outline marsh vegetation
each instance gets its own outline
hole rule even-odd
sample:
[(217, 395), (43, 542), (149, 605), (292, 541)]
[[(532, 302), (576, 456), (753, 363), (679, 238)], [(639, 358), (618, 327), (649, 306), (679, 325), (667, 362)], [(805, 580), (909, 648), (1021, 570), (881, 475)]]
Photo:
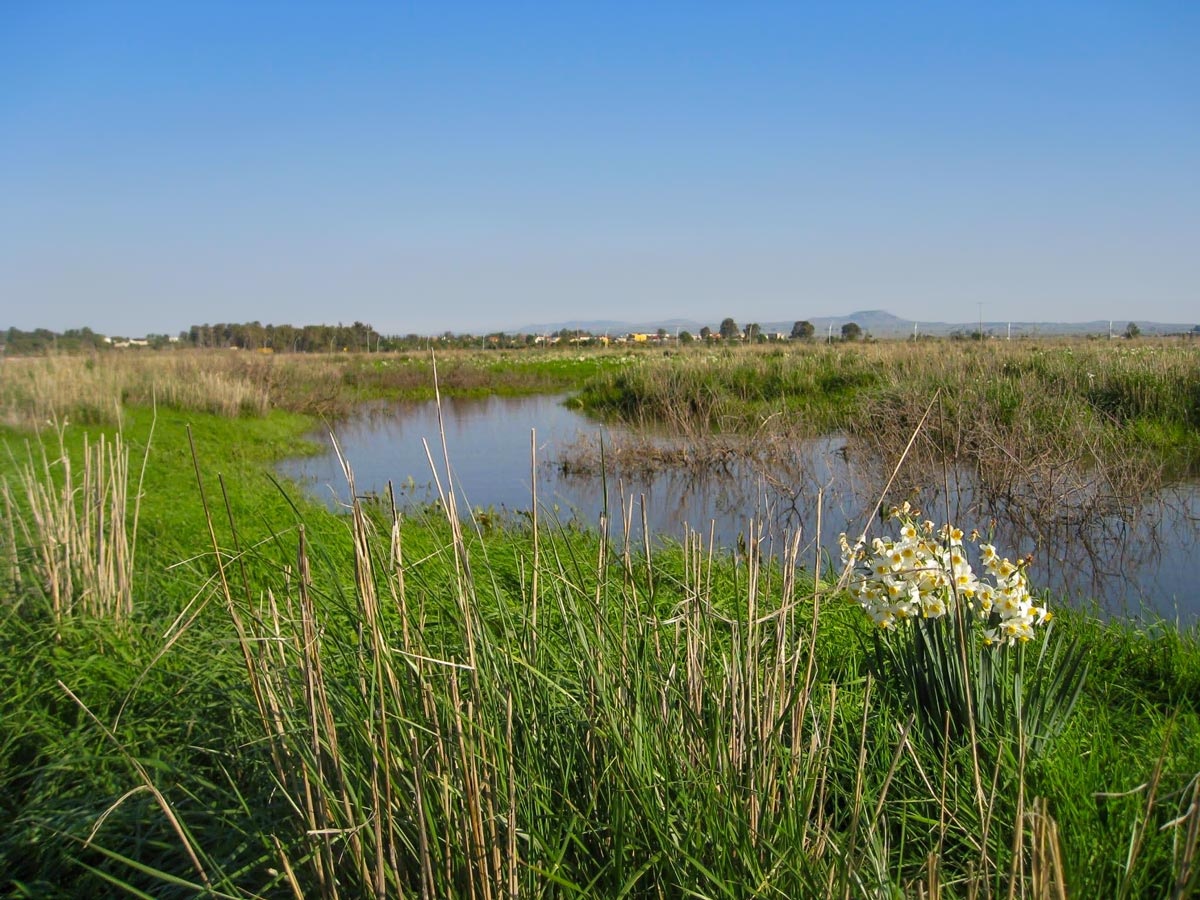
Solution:
[(663, 422), (691, 436), (715, 433), (817, 435), (839, 430), (867, 442), (883, 456), (897, 459), (935, 394), (942, 400), (922, 431), (919, 445), (927, 456), (963, 460), (1005, 475), (1054, 467), (1103, 465), (1120, 476), (1128, 470), (1140, 481), (1193, 471), (1200, 462), (1200, 348), (1194, 342), (1175, 340), (1143, 343), (1083, 341), (993, 343), (985, 344), (897, 342), (681, 354), (666, 360), (646, 359), (596, 375), (586, 383), (579, 400), (586, 408), (633, 423)]
[[(1072, 647), (1086, 673), (1073, 711), (1050, 729), (1018, 714), (981, 721), (974, 700), (947, 719), (923, 702), (903, 663), (913, 633), (881, 634), (849, 595), (796, 539), (764, 542), (762, 526), (747, 525), (739, 548), (725, 554), (695, 532), (661, 544), (599, 521), (593, 530), (558, 524), (530, 496), (529, 515), (499, 527), (472, 517), (452, 483), (454, 448), (432, 447), (439, 492), (435, 506), (400, 514), (386, 490), (335, 514), (269, 473), (315, 424), (308, 388), (216, 410), (169, 391), (157, 375), (112, 395), (58, 360), (5, 365), (3, 396), (11, 421), (71, 417), (61, 435), (9, 430), (4, 475), (10, 497), (0, 607), (0, 867), (8, 896), (614, 897), (745, 896), (780, 897), (1189, 897), (1200, 884), (1200, 645), (1196, 631), (1161, 622), (1102, 621), (1042, 599), (1056, 615), (1052, 638), (999, 649), (988, 677), (1023, 704), (1054, 695)], [(140, 510), (124, 509), (132, 601), (120, 613), (83, 602), (53, 601), (51, 571), (85, 563), (43, 552), (55, 538), (30, 526), (38, 489), (86, 507), (89, 494), (67, 487), (64, 459), (82, 472), (85, 440), (114, 439), (116, 418), (133, 463), (117, 471)], [(616, 357), (576, 370), (561, 356), (558, 375), (523, 372), (515, 380), (578, 382), (610, 364), (622, 377), (702, 367), (699, 359)], [(334, 385), (356, 399), (383, 388), (271, 371), (277, 361), (240, 360), (217, 372), (239, 384)], [(86, 390), (54, 382), (46, 371), (70, 372)], [(21, 460), (38, 460), (47, 443), (46, 464), (23, 476)], [(1169, 394), (1187, 379), (1183, 369), (1161, 382)], [(835, 366), (864, 366), (864, 348)], [(464, 374), (497, 360), (462, 360)], [(725, 365), (774, 366), (769, 356)], [(157, 416), (140, 401), (160, 397)], [(1164, 452), (1163, 473), (1179, 460)]]
[[(272, 355), (236, 350), (180, 350), (161, 352), (139, 351), (86, 355), (62, 355), (4, 359), (0, 371), (0, 422), (11, 427), (33, 428), (55, 421), (115, 425), (122, 406), (151, 406), (230, 417), (261, 417), (272, 411), (286, 411), (337, 421), (365, 402), (383, 399), (431, 400), (434, 395), (433, 363), (429, 353)], [(620, 364), (620, 357), (600, 354), (582, 357), (556, 353), (452, 352), (438, 360), (438, 382), (443, 396), (526, 395), (569, 390), (609, 365)]]

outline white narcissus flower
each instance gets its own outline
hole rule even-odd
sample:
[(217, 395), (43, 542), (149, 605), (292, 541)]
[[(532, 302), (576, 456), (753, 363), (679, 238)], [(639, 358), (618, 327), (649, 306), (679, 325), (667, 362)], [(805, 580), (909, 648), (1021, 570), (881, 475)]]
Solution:
[[(957, 603), (965, 603), (981, 626), (983, 644), (997, 646), (1032, 639), (1035, 626), (1044, 624), (1052, 617), (1044, 605), (1036, 605), (1028, 590), (1024, 559), (1015, 563), (999, 555), (992, 543), (979, 544), (979, 554), (984, 574), (977, 575), (968, 558), (962, 530), (947, 523), (935, 532), (934, 522), (917, 522), (917, 512), (908, 504), (892, 509), (891, 517), (900, 522), (898, 540), (888, 536), (873, 539), (868, 553), (861, 538), (852, 548), (844, 534), (839, 537), (843, 562), (855, 569), (861, 578), (856, 582), (855, 599), (878, 626), (891, 630), (906, 618), (938, 618), (955, 609)], [(979, 531), (971, 532), (970, 542), (978, 541)]]

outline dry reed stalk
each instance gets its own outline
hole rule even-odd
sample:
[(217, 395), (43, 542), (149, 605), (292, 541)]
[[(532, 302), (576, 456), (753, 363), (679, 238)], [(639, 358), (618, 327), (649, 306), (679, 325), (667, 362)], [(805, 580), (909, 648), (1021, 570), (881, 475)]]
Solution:
[(297, 900), (304, 900), (305, 894), (296, 876), (295, 871), (286, 853), (282, 843), (277, 836), (271, 834), (271, 839), (288, 885), (292, 890), (293, 897)]
[(493, 899), (493, 885), (499, 884), (499, 872), (494, 869), (495, 836), (489, 827), (492, 819), (486, 783), (480, 769), (481, 746), (474, 742), (478, 731), (474, 723), (474, 706), (469, 703), (464, 704), (460, 692), (457, 669), (453, 669), (450, 676), (451, 701), (455, 719), (454, 733), (459, 756), (459, 768), (462, 775), (463, 833), (467, 850), (470, 896), (486, 900)]
[(1048, 801), (1044, 798), (1035, 798), (1030, 815), (1032, 826), (1030, 856), (1030, 893), (1032, 900), (1066, 900), (1065, 876), (1063, 870), (1062, 853), (1057, 824), (1048, 812)]
[[(1176, 874), (1172, 890), (1172, 900), (1182, 900), (1186, 896), (1190, 896), (1200, 882), (1200, 866), (1197, 866), (1197, 858), (1200, 853), (1200, 773), (1192, 778), (1190, 799), (1183, 814), (1171, 822), (1166, 823), (1160, 830), (1173, 827), (1176, 838), (1173, 848), (1173, 861)], [(1183, 839), (1179, 840), (1180, 826), (1185, 826), (1182, 831)], [(1185, 787), (1184, 796), (1188, 793)]]
[(20, 597), (23, 589), (22, 568), (19, 563), (19, 553), (16, 526), (18, 518), (17, 507), (6, 482), (0, 481), (0, 495), (3, 499), (5, 512), (4, 521), (4, 556), (3, 563), (9, 582), (8, 598)]
[(941, 744), (942, 750), (938, 800), (938, 810), (939, 814), (938, 827), (938, 838), (935, 853), (940, 860), (944, 848), (947, 830), (947, 821), (949, 810), (946, 801), (948, 786), (950, 744), (949, 740), (950, 728), (950, 711), (946, 710)]
[[(831, 683), (828, 716), (823, 735), (819, 725), (813, 727), (809, 755), (817, 758), (812, 770), (816, 774), (814, 778), (814, 788), (808, 796), (803, 820), (806, 824), (803, 838), (807, 849), (809, 837), (807, 823), (813, 821), (815, 809), (816, 841), (812, 848), (812, 854), (815, 859), (821, 859), (833, 844), (830, 834), (830, 825), (826, 819), (826, 802), (829, 785), (829, 761), (833, 751), (833, 734), (836, 717), (838, 688), (836, 683)], [(833, 874), (831, 866), (831, 879)]]
[(989, 875), (994, 867), (990, 852), (989, 837), (1000, 788), (1000, 770), (1003, 754), (997, 753), (991, 776), (988, 801), (982, 821), (980, 845), (981, 851), (981, 879), (985, 887), (987, 897), (991, 898), (991, 882)]
[[(327, 755), (320, 739), (323, 715), (328, 713), (328, 706), (323, 704), (324, 686), (319, 670), (319, 643), (307, 578), (301, 577), (298, 583), (301, 649), (299, 661), (309, 739), (308, 757), (302, 764), (305, 771), (305, 808), (308, 820), (308, 837), (317, 839), (314, 858), (317, 863), (316, 875), (323, 894), (335, 900), (338, 896), (337, 879), (338, 863), (331, 837), (338, 832), (334, 810), (326, 793), (330, 780), (326, 775)], [(302, 572), (307, 566), (302, 530), (300, 536), (300, 565)]]
[(1016, 718), (1018, 733), (1017, 801), (1014, 816), (1012, 857), (1009, 875), (1009, 900), (1013, 900), (1019, 883), (1023, 897), (1026, 880), (1025, 875), (1025, 824), (1026, 820), (1025, 803), (1026, 747), (1023, 725), (1023, 719), (1018, 708)]
[(200, 860), (198, 851), (191, 838), (172, 806), (156, 785), (145, 768), (120, 742), (117, 738), (62, 680), (55, 680), (59, 687), (85, 714), (101, 731), (104, 736), (118, 751), (135, 771), (144, 786), (153, 796), (156, 802), (178, 837), (193, 867), (196, 871), (205, 888), (211, 891), (212, 884), (206, 869)]
[(1137, 822), (1131, 835), (1130, 842), (1121, 883), (1116, 897), (1121, 898), (1128, 896), (1132, 886), (1134, 867), (1140, 852), (1156, 803), (1163, 770), (1173, 734), (1177, 713), (1172, 717), (1163, 737), (1163, 742), (1149, 782), (1143, 786), (1146, 790), (1146, 801), (1140, 818)]
[(410, 632), (409, 617), (404, 569), (404, 560), (400, 513), (397, 506), (393, 484), (389, 481), (387, 487), (387, 494), (391, 518), (389, 562), (392, 576), (388, 583), (393, 602), (398, 610), (401, 624), (402, 648), (407, 653), (412, 651), (412, 638)]
[(927, 856), (925, 871), (925, 880), (918, 888), (921, 896), (926, 897), (930, 900), (938, 900), (942, 897), (940, 871), (940, 856), (936, 853), (931, 853)]
[(419, 745), (415, 730), (410, 728), (409, 733), (414, 772), (414, 800), (417, 819), (419, 823), (418, 834), (418, 849), (420, 872), (421, 896), (423, 900), (431, 900), (434, 895), (434, 865), (430, 849), (430, 842), (426, 826), (427, 816), (424, 793), (424, 785), (425, 781), (422, 756), (419, 749)]
[(530, 600), (530, 627), (529, 656), (533, 666), (537, 664), (537, 648), (539, 601), (540, 551), (540, 539), (539, 534), (537, 485), (538, 481), (536, 429), (531, 429), (530, 438), (531, 515), (532, 549)]
[(506, 822), (508, 843), (506, 847), (508, 875), (508, 899), (515, 900), (519, 897), (519, 883), (518, 874), (521, 863), (517, 843), (517, 777), (516, 773), (513, 731), (513, 720), (514, 716), (512, 692), (508, 691), (506, 696), (505, 747), (508, 764), (508, 813)]
[(871, 818), (872, 823), (879, 821), (883, 811), (889, 788), (896, 771), (905, 748), (908, 744), (908, 736), (916, 717), (916, 713), (912, 713), (901, 729), (893, 755), (883, 782), (879, 789), (879, 794), (876, 805)]
[[(375, 858), (375, 890), (378, 897), (387, 894), (384, 879), (388, 861), (395, 872), (398, 855), (394, 825), (390, 812), (396, 804), (393, 782), (393, 757), (395, 753), (389, 721), (394, 717), (406, 718), (406, 707), (392, 663), (390, 646), (384, 637), (370, 545), (371, 529), (356, 488), (353, 472), (335, 436), (331, 434), (331, 441), (344, 474), (351, 499), (351, 531), (354, 548), (356, 594), (362, 619), (360, 631), (360, 692), (365, 703), (375, 703), (374, 717), (367, 722), (369, 746), (379, 748), (370, 757), (371, 769), (370, 786)], [(398, 541), (398, 521), (395, 515), (393, 495), (393, 540)], [(361, 661), (364, 648), (370, 651), (369, 664)], [(366, 648), (362, 646), (364, 632)], [(370, 686), (365, 682), (369, 675)]]
[(851, 893), (851, 880), (849, 876), (854, 873), (859, 832), (859, 822), (863, 809), (864, 787), (867, 759), (867, 727), (873, 682), (872, 676), (868, 675), (864, 692), (861, 729), (859, 737), (859, 753), (855, 773), (855, 784), (853, 793), (850, 823), (848, 829), (848, 845), (840, 867), (845, 886), (844, 893), (845, 900), (849, 900)]
[(44, 442), (40, 440), (37, 457), (28, 441), (24, 461), (12, 460), (17, 470), (17, 490), (5, 479), (0, 479), (0, 491), (8, 518), (7, 551), (18, 587), (24, 581), (16, 561), (26, 547), (34, 560), (33, 571), (57, 623), (77, 614), (126, 621), (133, 613), (133, 584), (137, 528), (146, 462), (153, 436), (152, 424), (130, 510), (130, 452), (119, 430), (111, 440), (103, 435), (93, 443), (85, 433), (82, 452), (82, 474), (77, 477), (66, 447), (65, 426), (57, 425), (58, 456), (52, 460)]
[[(189, 425), (186, 430), (199, 495), (217, 569), (220, 593), (234, 627), (252, 695), (268, 745), (275, 774), (281, 786), (292, 786), (294, 780), (287, 747), (283, 739), (286, 729), (283, 697), (291, 695), (286, 686), (271, 683), (274, 671), (287, 671), (285, 667), (272, 669), (266, 652), (259, 653), (257, 649), (266, 645), (246, 628), (233, 596), (224, 561), (224, 554), (217, 539), (214, 521), (208, 502), (195, 442)], [(228, 495), (223, 478), (218, 477), (219, 482), (235, 545), (238, 540)], [(301, 527), (299, 567), (303, 584), (307, 570), (307, 560), (304, 554), (303, 531)], [(236, 554), (242, 574), (244, 588), (249, 602), (249, 585), (239, 548)], [(305, 771), (304, 775), (306, 807), (312, 811), (312, 791)], [(274, 614), (277, 638), (279, 634), (278, 610), (275, 606), (274, 595), (270, 595), (270, 605)], [(318, 828), (317, 819), (314, 813), (309, 820), (310, 831)], [(319, 860), (317, 866), (318, 881), (324, 883), (324, 874)]]
[[(816, 674), (816, 642), (822, 593), (821, 588), (821, 537), (823, 526), (823, 508), (824, 492), (819, 490), (817, 500), (817, 513), (813, 545), (814, 549), (813, 576), (812, 613), (808, 635), (804, 677), (796, 710), (792, 722), (793, 746), (800, 746), (804, 724), (810, 701)], [(801, 654), (797, 651), (794, 656), (791, 677), (795, 681)], [(797, 775), (798, 761), (793, 760), (791, 775), (793, 781)], [(794, 566), (789, 566), (788, 569), (794, 577)], [(800, 534), (796, 534), (798, 554)]]

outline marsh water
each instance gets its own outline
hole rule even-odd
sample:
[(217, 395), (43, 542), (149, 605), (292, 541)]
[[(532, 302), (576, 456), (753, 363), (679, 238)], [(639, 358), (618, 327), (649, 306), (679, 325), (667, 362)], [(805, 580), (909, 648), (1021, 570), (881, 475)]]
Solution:
[[(383, 494), (391, 482), (399, 502), (411, 509), (434, 502), (447, 485), (442, 430), (459, 507), (500, 516), (530, 510), (535, 488), (540, 516), (597, 528), (606, 509), (609, 532), (620, 539), (627, 522), (631, 539), (641, 544), (644, 526), (654, 539), (681, 540), (686, 527), (711, 537), (720, 548), (735, 549), (752, 528), (772, 543), (800, 530), (804, 561), (813, 561), (822, 548), (836, 561), (838, 532), (861, 533), (893, 468), (839, 436), (789, 442), (769, 456), (713, 453), (698, 461), (681, 439), (604, 426), (565, 406), (560, 396), (443, 400), (440, 418), (435, 403), (371, 405), (336, 427), (338, 442), (353, 469), (359, 494)], [(1135, 501), (1096, 497), (1086, 507), (1053, 497), (1033, 503), (1019, 492), (998, 497), (984, 489), (967, 469), (953, 468), (924, 473), (902, 469), (887, 502), (913, 498), (931, 519), (992, 532), (999, 550), (1011, 556), (1033, 554), (1032, 582), (1078, 604), (1097, 604), (1109, 614), (1139, 615), (1148, 611), (1191, 625), (1200, 615), (1200, 482), (1169, 485)], [(347, 488), (328, 434), (320, 434), (324, 453), (285, 462), (280, 468), (334, 508), (348, 501)], [(600, 443), (605, 446), (605, 477), (600, 477)], [(870, 535), (880, 534), (885, 524), (870, 520)]]

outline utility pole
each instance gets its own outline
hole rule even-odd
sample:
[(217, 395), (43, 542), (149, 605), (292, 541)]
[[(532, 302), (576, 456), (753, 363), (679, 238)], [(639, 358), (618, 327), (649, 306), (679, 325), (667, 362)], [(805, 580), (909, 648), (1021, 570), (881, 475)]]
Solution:
[(979, 301), (977, 302), (979, 313), (979, 322), (978, 333), (980, 342), (984, 341), (983, 340), (982, 313), (983, 301)]

